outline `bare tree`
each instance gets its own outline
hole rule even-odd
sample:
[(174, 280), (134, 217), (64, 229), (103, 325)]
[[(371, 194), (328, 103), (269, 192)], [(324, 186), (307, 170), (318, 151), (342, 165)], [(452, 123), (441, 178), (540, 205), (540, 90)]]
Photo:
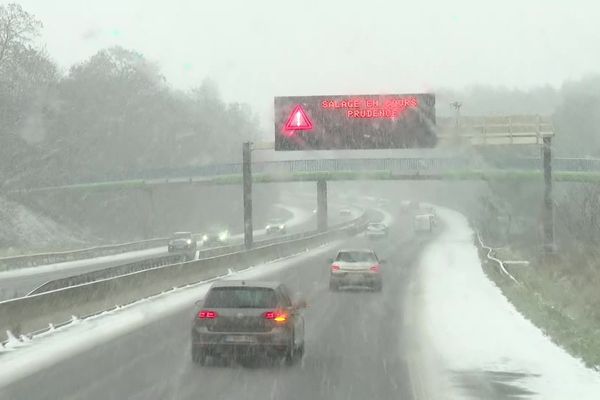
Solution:
[(40, 30), (43, 24), (32, 15), (22, 9), (20, 5), (15, 3), (11, 3), (6, 6), (0, 5), (0, 66), (11, 61), (10, 56), (16, 52), (24, 49), (30, 46), (35, 38), (39, 36)]

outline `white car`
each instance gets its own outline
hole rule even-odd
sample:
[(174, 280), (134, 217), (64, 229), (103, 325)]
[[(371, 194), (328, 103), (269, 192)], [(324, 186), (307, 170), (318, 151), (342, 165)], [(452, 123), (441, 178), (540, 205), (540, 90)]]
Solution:
[(371, 288), (376, 291), (382, 291), (382, 280), (381, 265), (385, 261), (380, 261), (374, 251), (370, 249), (347, 249), (345, 250), (339, 250), (335, 258), (330, 260), (331, 261), (329, 286), (331, 291), (336, 291), (341, 287), (348, 286), (353, 287), (358, 286)]
[(347, 208), (344, 208), (339, 210), (339, 215), (342, 216), (348, 216), (352, 215), (352, 214), (351, 210)]
[(366, 230), (366, 234), (367, 238), (374, 239), (387, 237), (388, 235), (388, 227), (386, 224), (382, 223), (377, 223), (373, 222), (368, 224)]

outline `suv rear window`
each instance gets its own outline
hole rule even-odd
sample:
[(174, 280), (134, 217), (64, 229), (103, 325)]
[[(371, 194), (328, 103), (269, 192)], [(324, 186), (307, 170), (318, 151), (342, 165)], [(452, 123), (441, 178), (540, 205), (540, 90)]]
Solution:
[(350, 251), (346, 252), (339, 252), (336, 261), (349, 262), (373, 262), (377, 261), (375, 256), (372, 252), (356, 251)]
[(220, 308), (273, 308), (277, 306), (277, 299), (276, 292), (272, 289), (268, 288), (246, 287), (219, 287), (210, 290), (205, 301), (205, 307)]

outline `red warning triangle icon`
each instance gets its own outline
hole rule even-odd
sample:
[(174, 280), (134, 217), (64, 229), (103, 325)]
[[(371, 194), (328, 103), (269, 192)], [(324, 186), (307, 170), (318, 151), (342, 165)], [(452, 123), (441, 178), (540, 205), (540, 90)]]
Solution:
[(291, 114), (286, 123), (284, 129), (288, 131), (301, 130), (312, 130), (313, 126), (312, 122), (301, 105), (299, 103), (294, 109)]

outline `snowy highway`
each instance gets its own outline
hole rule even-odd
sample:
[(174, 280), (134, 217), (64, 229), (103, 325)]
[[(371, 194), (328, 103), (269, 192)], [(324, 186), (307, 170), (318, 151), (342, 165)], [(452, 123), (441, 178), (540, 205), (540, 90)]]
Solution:
[[(375, 244), (380, 256), (388, 260), (384, 293), (358, 292), (329, 293), (327, 260), (335, 249), (330, 247), (323, 251), (289, 260), (283, 269), (272, 268), (261, 278), (283, 280), (294, 290), (302, 292), (310, 304), (305, 317), (307, 321), (307, 352), (302, 364), (289, 368), (257, 364), (246, 368), (217, 366), (201, 368), (192, 365), (189, 355), (189, 335), (193, 302), (174, 313), (58, 364), (50, 370), (40, 372), (7, 388), (6, 398), (55, 398), (118, 399), (133, 398), (146, 399), (197, 398), (200, 390), (203, 398), (220, 399), (245, 398), (248, 391), (261, 398), (362, 398), (391, 398), (403, 393), (410, 395), (408, 366), (403, 353), (405, 328), (395, 321), (402, 321), (404, 296), (424, 241), (412, 241), (410, 232), (400, 228), (394, 232), (394, 239), (401, 242), (400, 246), (390, 246), (391, 242), (382, 241)], [(368, 246), (367, 239), (361, 236), (347, 241), (343, 246)], [(61, 387), (47, 383), (67, 376), (71, 376)], [(364, 383), (355, 379), (362, 371), (370, 371)], [(311, 387), (312, 395), (303, 392)]]
[[(87, 272), (95, 271), (129, 263), (164, 256), (168, 254), (166, 246), (114, 255), (41, 266), (13, 270), (0, 273), (0, 301), (23, 296), (48, 281)], [(311, 209), (315, 206), (302, 198), (293, 203), (284, 205), (280, 204), (273, 207), (285, 209), (290, 215), (290, 219), (286, 222), (288, 234), (305, 232), (316, 228), (316, 221)], [(231, 236), (230, 245), (243, 243), (243, 235), (236, 232)], [(332, 225), (348, 219), (350, 217), (342, 217), (333, 212), (329, 219)], [(255, 238), (259, 240), (267, 237), (263, 227), (256, 227), (255, 232)], [(201, 245), (198, 250), (202, 250)]]
[[(372, 242), (362, 235), (322, 247), (306, 254), (252, 268), (231, 277), (281, 280), (308, 300), (309, 306), (305, 311), (307, 330), (306, 354), (299, 365), (288, 367), (258, 359), (244, 365), (213, 362), (204, 368), (194, 365), (190, 358), (190, 325), (196, 300), (201, 299), (208, 285), (203, 284), (132, 306), (119, 312), (83, 322), (2, 356), (7, 368), (0, 376), (0, 394), (3, 399), (221, 399), (259, 398), (284, 399), (466, 399), (470, 398), (503, 399), (519, 398), (564, 399), (564, 394), (577, 393), (577, 399), (597, 399), (600, 392), (600, 377), (552, 343), (536, 328), (519, 315), (482, 273), (467, 223), (460, 214), (440, 208), (440, 216), (444, 224), (443, 231), (432, 237), (412, 235), (409, 216), (398, 212), (386, 217), (391, 224), (390, 239)], [(328, 259), (338, 247), (374, 247), (386, 261), (384, 292), (354, 291), (330, 292), (328, 286)], [(53, 368), (28, 369), (30, 365), (44, 366), (50, 359)], [(484, 314), (498, 317), (485, 319)]]
[(600, 2), (503, 1), (489, 8), (472, 1), (407, 2), (343, 0), (307, 2), (189, 1), (83, 1), (11, 0), (0, 4), (0, 400), (600, 400), (600, 55), (598, 51)]

